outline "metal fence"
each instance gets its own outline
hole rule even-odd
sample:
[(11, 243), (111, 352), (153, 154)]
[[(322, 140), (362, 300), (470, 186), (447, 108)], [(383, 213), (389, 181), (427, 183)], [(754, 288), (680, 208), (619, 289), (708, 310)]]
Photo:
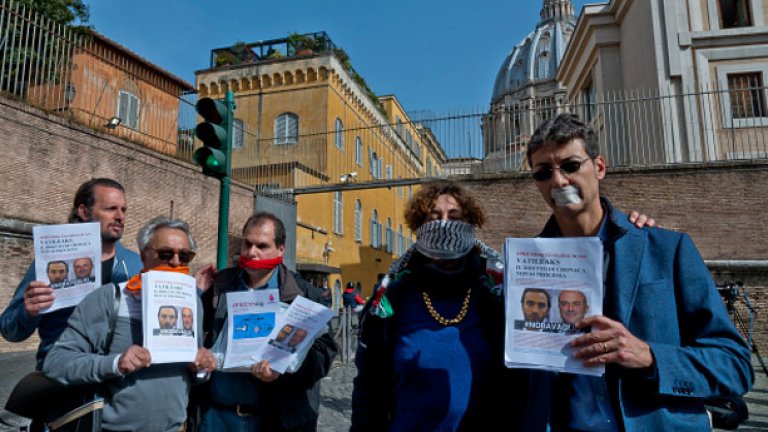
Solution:
[[(409, 118), (391, 119), (358, 127), (308, 128), (303, 119), (289, 117), (266, 120), (260, 130), (255, 119), (235, 119), (232, 177), (264, 191), (291, 190), (329, 185), (357, 183), (361, 187), (396, 187), (399, 194), (407, 193), (407, 185), (422, 179), (454, 175), (526, 170), (525, 145), (537, 125), (557, 112), (572, 111), (589, 121), (598, 133), (600, 144), (610, 166), (673, 164), (768, 157), (766, 92), (760, 77), (747, 74), (728, 75), (728, 88), (632, 90), (599, 94), (581, 92), (575, 99), (563, 102), (554, 98), (530, 99), (482, 109), (446, 112), (417, 111), (409, 113)], [(99, 130), (110, 133), (189, 162), (198, 143), (194, 137), (196, 92), (191, 86), (95, 32), (78, 30), (54, 23), (9, 0), (0, 1), (0, 93)], [(236, 99), (250, 97), (236, 92)]]
[(163, 153), (188, 158), (192, 141), (189, 136), (184, 136), (185, 125), (195, 125), (196, 115), (193, 106), (196, 96), (188, 94), (193, 87), (116, 43), (87, 28), (61, 25), (34, 12), (22, 4), (7, 0), (0, 0), (0, 91), (4, 96), (16, 99), (97, 130), (103, 130)]

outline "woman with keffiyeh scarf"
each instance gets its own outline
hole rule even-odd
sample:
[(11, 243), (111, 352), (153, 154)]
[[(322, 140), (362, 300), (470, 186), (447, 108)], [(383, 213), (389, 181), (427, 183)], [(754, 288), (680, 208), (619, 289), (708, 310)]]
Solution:
[[(501, 283), (503, 264), (498, 253), (475, 238), (474, 229), (483, 226), (484, 214), (476, 199), (456, 182), (438, 181), (424, 184), (405, 213), (408, 226), (416, 232), (417, 242), (391, 268), (363, 311), (360, 341), (356, 356), (358, 374), (354, 381), (351, 431), (430, 431), (490, 430), (506, 424), (505, 430), (514, 430), (518, 406), (514, 397), (524, 394), (522, 372), (507, 370), (503, 364), (504, 313)], [(499, 399), (498, 394), (508, 395)]]

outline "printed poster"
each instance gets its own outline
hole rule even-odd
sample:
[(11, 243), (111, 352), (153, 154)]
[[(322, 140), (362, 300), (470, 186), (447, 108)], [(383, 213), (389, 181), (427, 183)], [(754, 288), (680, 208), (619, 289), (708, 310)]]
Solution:
[(275, 327), (268, 337), (268, 341), (252, 359), (258, 362), (265, 359), (269, 361), (271, 369), (281, 373), (285, 372), (294, 360), (308, 351), (315, 337), (322, 331), (326, 331), (327, 322), (334, 316), (334, 312), (321, 304), (314, 302), (299, 295), (283, 313), (278, 320)]
[(153, 363), (193, 362), (198, 349), (198, 321), (201, 317), (198, 312), (198, 303), (196, 282), (194, 277), (181, 273), (158, 271), (148, 271), (142, 275), (142, 321), (144, 337), (144, 347), (150, 351)]
[(36, 280), (48, 283), (54, 290), (54, 304), (40, 313), (46, 314), (59, 309), (76, 306), (91, 292), (101, 285), (101, 239), (99, 223), (77, 223), (69, 224), (38, 226), (33, 227), (33, 236), (35, 255)]
[(508, 238), (505, 242), (505, 302), (506, 306), (505, 361), (507, 367), (540, 369), (600, 376), (604, 374), (604, 365), (588, 367), (572, 356), (575, 351), (569, 344), (571, 340), (584, 333), (585, 329), (577, 329), (574, 324), (586, 316), (602, 314), (603, 294), (603, 250), (601, 241), (596, 237), (576, 238)]
[(249, 371), (251, 365), (255, 363), (252, 357), (267, 341), (274, 328), (280, 312), (279, 293), (278, 289), (266, 289), (262, 290), (252, 290), (226, 293), (226, 297), (228, 313), (228, 337), (223, 365), (224, 371), (235, 372)]

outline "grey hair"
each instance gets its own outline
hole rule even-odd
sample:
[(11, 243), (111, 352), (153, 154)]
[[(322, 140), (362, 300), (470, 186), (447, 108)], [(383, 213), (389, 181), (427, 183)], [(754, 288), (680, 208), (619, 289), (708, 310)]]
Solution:
[(176, 219), (172, 220), (164, 216), (157, 216), (145, 224), (139, 231), (137, 237), (137, 243), (139, 251), (142, 251), (146, 248), (155, 232), (159, 229), (164, 228), (177, 229), (183, 231), (187, 236), (190, 244), (190, 248), (192, 251), (196, 251), (196, 243), (190, 232), (189, 225), (184, 221)]

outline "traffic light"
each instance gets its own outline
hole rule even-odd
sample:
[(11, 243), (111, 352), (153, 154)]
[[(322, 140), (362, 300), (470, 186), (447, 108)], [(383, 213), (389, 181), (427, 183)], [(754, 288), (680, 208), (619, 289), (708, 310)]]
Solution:
[(204, 146), (193, 153), (193, 160), (202, 167), (205, 175), (221, 178), (228, 176), (228, 161), (230, 144), (232, 137), (233, 108), (229, 108), (234, 104), (226, 98), (224, 102), (214, 100), (210, 98), (201, 98), (196, 105), (196, 109), (199, 115), (203, 117), (204, 121), (196, 126), (196, 136), (203, 142)]

